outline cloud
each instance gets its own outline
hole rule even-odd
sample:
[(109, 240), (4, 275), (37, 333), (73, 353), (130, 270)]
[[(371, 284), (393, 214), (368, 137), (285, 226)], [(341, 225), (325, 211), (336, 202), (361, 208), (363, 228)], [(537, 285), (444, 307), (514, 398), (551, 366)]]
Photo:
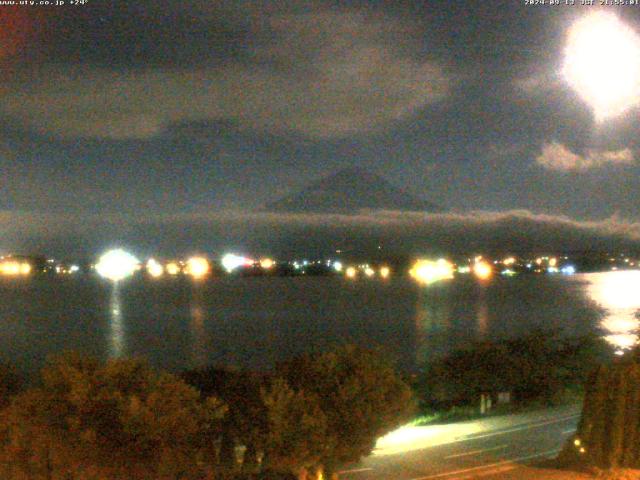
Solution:
[(575, 154), (565, 146), (556, 142), (544, 144), (541, 154), (536, 158), (536, 163), (541, 166), (548, 169), (558, 171), (585, 171), (590, 169), (599, 168), (610, 165), (630, 165), (634, 164), (634, 159), (633, 152), (628, 148), (617, 150), (602, 150), (590, 149), (586, 151), (585, 155)]
[[(44, 134), (65, 137), (88, 137), (118, 139), (154, 137), (171, 125), (187, 122), (225, 119), (238, 122), (241, 126), (277, 132), (293, 131), (317, 138), (330, 138), (374, 131), (444, 98), (448, 94), (450, 80), (442, 68), (418, 55), (418, 36), (411, 26), (389, 16), (343, 11), (318, 11), (304, 14), (290, 13), (268, 15), (263, 22), (250, 22), (252, 43), (243, 59), (188, 69), (171, 68), (121, 71), (82, 65), (49, 67), (38, 72), (41, 82), (14, 85), (3, 97), (0, 114)], [(206, 57), (201, 64), (212, 63)]]
[(503, 212), (480, 211), (441, 214), (389, 211), (362, 212), (354, 215), (310, 214), (268, 214), (231, 211), (138, 217), (119, 215), (76, 218), (70, 215), (49, 215), (0, 213), (4, 243), (22, 251), (40, 251), (56, 255), (71, 252), (94, 256), (106, 247), (125, 246), (140, 255), (178, 255), (198, 251), (216, 256), (230, 249), (256, 254), (301, 255), (325, 255), (339, 247), (350, 254), (364, 254), (377, 250), (377, 245), (383, 244), (387, 255), (414, 255), (438, 252), (445, 254), (472, 254), (478, 252), (503, 254), (509, 251), (514, 253), (631, 250), (640, 247), (640, 223), (613, 217), (597, 221), (580, 221), (566, 217), (533, 213), (523, 209)]

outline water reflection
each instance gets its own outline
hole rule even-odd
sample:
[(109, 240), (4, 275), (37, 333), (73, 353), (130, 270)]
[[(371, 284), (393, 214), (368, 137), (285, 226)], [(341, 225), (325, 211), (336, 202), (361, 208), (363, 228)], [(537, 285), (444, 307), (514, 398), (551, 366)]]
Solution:
[(416, 363), (419, 365), (428, 359), (441, 354), (449, 349), (450, 326), (451, 314), (449, 302), (442, 301), (442, 287), (437, 287), (423, 288), (418, 291), (415, 320)]
[(637, 315), (640, 308), (640, 271), (621, 271), (617, 272), (596, 273), (585, 275), (588, 283), (587, 291), (591, 298), (605, 309), (605, 315), (600, 324), (605, 332), (605, 339), (617, 349), (617, 353), (621, 354), (626, 350), (638, 344), (640, 324)]
[(191, 362), (194, 367), (202, 366), (207, 363), (207, 355), (206, 334), (204, 325), (205, 317), (205, 309), (203, 306), (201, 288), (194, 287), (193, 293), (191, 301), (189, 329), (190, 330), (192, 346), (191, 357)]
[(125, 334), (123, 320), (121, 300), (120, 290), (118, 282), (114, 282), (112, 288), (109, 310), (109, 357), (116, 358), (123, 356), (125, 352)]
[(477, 330), (478, 338), (484, 340), (487, 334), (489, 322), (489, 311), (486, 296), (485, 288), (483, 286), (480, 291), (478, 299), (477, 316)]
[(204, 321), (205, 314), (203, 308), (198, 305), (192, 305), (190, 312), (191, 317), (190, 326), (192, 341), (192, 363), (196, 366), (200, 366), (205, 365), (207, 360), (205, 336)]

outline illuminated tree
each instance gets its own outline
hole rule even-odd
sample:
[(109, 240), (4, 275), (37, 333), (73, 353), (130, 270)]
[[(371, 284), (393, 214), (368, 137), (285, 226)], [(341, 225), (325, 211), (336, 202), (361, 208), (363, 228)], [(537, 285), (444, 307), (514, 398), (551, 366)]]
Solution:
[(52, 360), (42, 371), (42, 385), (17, 396), (3, 414), (3, 461), (10, 466), (4, 477), (45, 478), (67, 475), (72, 478), (175, 478), (194, 474), (199, 462), (207, 458), (211, 438), (218, 433), (218, 421), (225, 411), (222, 403), (212, 397), (202, 401), (197, 391), (172, 375), (154, 372), (146, 363), (135, 360), (114, 360), (104, 365), (94, 359), (74, 354), (68, 354)]

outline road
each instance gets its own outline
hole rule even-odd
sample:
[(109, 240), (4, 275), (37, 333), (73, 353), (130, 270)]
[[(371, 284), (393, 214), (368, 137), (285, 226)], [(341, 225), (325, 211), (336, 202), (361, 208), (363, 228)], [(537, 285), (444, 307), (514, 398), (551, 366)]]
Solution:
[(579, 406), (552, 409), (524, 414), (493, 417), (481, 420), (447, 425), (403, 428), (379, 440), (374, 453), (357, 464), (347, 466), (340, 473), (340, 479), (357, 480), (457, 480), (482, 477), (513, 470), (529, 463), (555, 456), (569, 437), (574, 434), (579, 417)]

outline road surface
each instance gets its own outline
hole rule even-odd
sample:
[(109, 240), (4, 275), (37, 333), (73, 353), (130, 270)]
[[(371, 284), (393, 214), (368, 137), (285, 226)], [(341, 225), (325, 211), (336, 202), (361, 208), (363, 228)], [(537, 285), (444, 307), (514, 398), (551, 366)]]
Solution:
[(579, 417), (579, 406), (572, 406), (522, 414), (488, 418), (483, 420), (447, 425), (403, 428), (379, 440), (374, 453), (357, 464), (347, 466), (340, 473), (340, 479), (357, 480), (455, 480), (479, 478), (517, 469), (524, 465), (557, 455), (566, 440), (574, 434)]

